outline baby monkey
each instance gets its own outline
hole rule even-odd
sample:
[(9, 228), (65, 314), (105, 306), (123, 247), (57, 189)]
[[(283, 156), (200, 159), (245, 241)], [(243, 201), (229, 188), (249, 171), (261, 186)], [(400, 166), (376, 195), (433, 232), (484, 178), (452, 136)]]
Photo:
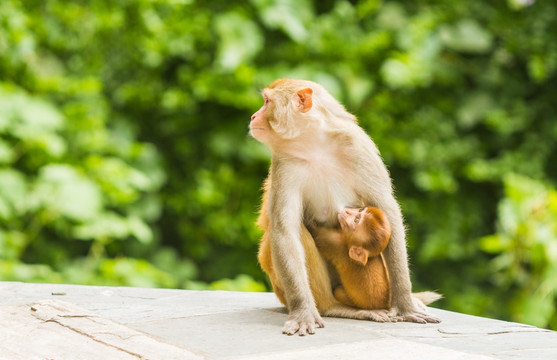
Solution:
[[(317, 246), (324, 258), (331, 262), (339, 275), (341, 284), (334, 289), (334, 296), (340, 303), (360, 309), (373, 310), (387, 310), (391, 308), (391, 294), (388, 268), (382, 253), (387, 246), (391, 235), (391, 228), (385, 213), (376, 207), (365, 207), (360, 209), (352, 208), (344, 208), (338, 215), (340, 228), (317, 227), (313, 229)], [(412, 293), (412, 299), (416, 307), (426, 312), (427, 305), (441, 298), (440, 294), (431, 291)], [(389, 321), (388, 317), (384, 316), (384, 312), (378, 311), (376, 321)], [(397, 321), (396, 317), (391, 319)]]
[(337, 215), (341, 228), (331, 228), (319, 227), (315, 228), (315, 239), (317, 246), (324, 258), (331, 262), (337, 271), (342, 284), (334, 289), (334, 296), (339, 302), (356, 308), (372, 310), (387, 309), (391, 308), (391, 297), (388, 271), (382, 251), (387, 247), (391, 233), (391, 228), (386, 216), (381, 210), (375, 207), (367, 207), (359, 209), (345, 208)]

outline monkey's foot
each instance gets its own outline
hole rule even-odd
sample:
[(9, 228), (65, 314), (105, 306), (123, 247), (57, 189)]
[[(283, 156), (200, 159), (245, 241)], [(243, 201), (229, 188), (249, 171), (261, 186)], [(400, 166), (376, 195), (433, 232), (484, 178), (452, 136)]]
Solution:
[(297, 332), (299, 336), (304, 336), (308, 334), (312, 335), (315, 334), (316, 325), (319, 329), (324, 327), (324, 323), (322, 319), (317, 310), (309, 311), (304, 311), (292, 312), (289, 317), (289, 319), (285, 324), (282, 331), (282, 334), (293, 335)]
[(388, 315), (392, 318), (396, 318), (401, 319), (400, 321), (419, 323), (423, 324), (430, 323), (440, 323), (441, 321), (440, 319), (431, 315), (426, 312), (418, 311), (407, 312), (401, 314), (396, 308), (392, 308)]

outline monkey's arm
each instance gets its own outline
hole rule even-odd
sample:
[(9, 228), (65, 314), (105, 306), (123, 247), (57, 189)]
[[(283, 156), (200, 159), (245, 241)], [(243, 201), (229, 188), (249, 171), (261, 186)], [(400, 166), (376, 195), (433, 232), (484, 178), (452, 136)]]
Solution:
[[(383, 251), (387, 265), (389, 277), (391, 283), (392, 303), (392, 308), (391, 315), (395, 317), (402, 317), (404, 321), (420, 323), (439, 323), (440, 319), (423, 312), (422, 308), (416, 306), (412, 299), (412, 288), (410, 278), (408, 262), (404, 227), (400, 208), (396, 204), (396, 200), (392, 196), (386, 199), (383, 204), (377, 204), (388, 216), (392, 230), (391, 237), (386, 249)], [(396, 206), (388, 206), (394, 204)]]
[(302, 196), (301, 189), (297, 189), (296, 182), (283, 177), (283, 182), (273, 181), (269, 195), (270, 204), (268, 208), (270, 225), (269, 236), (272, 264), (277, 277), (281, 280), (281, 285), (289, 311), (289, 317), (283, 329), (283, 333), (291, 335), (297, 332), (301, 335), (308, 333), (313, 334), (316, 326), (323, 327), (323, 322), (318, 312), (310, 287), (306, 266), (305, 253), (301, 238), (302, 228)]

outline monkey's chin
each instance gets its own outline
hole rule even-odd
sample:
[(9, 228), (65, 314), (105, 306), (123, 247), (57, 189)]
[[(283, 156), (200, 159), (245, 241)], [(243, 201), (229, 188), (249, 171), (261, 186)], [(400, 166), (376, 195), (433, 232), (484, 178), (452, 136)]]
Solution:
[(264, 132), (265, 130), (261, 128), (250, 128), (249, 133), (249, 135), (258, 141), (265, 144), (264, 138), (265, 137), (261, 136)]

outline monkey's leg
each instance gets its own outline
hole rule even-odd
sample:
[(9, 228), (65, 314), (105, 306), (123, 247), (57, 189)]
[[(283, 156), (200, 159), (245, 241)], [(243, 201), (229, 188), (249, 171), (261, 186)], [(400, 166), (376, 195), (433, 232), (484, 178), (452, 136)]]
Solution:
[(273, 268), (271, 253), (269, 243), (269, 238), (267, 233), (265, 233), (260, 241), (260, 245), (258, 255), (258, 260), (263, 271), (268, 275), (272, 285), (273, 290), (280, 302), (288, 308), (288, 305), (285, 298), (283, 289), (281, 288), (280, 283)]
[(356, 306), (348, 295), (343, 286), (339, 286), (335, 288), (334, 293), (335, 298), (341, 303), (339, 304), (334, 304), (327, 312), (327, 316), (332, 316), (375, 321), (380, 322), (394, 322), (401, 321), (402, 318), (394, 316), (390, 316), (388, 310), (382, 309), (371, 310), (359, 309)]
[[(296, 207), (301, 213), (301, 199), (295, 196), (281, 196), (276, 193), (284, 193), (284, 189), (279, 186), (272, 188), (270, 176), (265, 183), (265, 188), (258, 225), (264, 231), (258, 256), (262, 268), (269, 276), (275, 293), (281, 302), (286, 305), (289, 311), (289, 316), (283, 329), (283, 333), (291, 335), (297, 332), (301, 335), (311, 334), (315, 333), (315, 327), (323, 327), (324, 325), (315, 303), (312, 293), (312, 282), (308, 277), (308, 269), (304, 266), (306, 262), (301, 236), (305, 229), (296, 217), (292, 217), (292, 213), (296, 213)], [(273, 208), (274, 217), (269, 217), (269, 210)], [(298, 233), (294, 230), (296, 227), (302, 230)], [(270, 201), (271, 196), (275, 196), (275, 201)]]
[(353, 319), (364, 320), (370, 320), (378, 322), (397, 322), (403, 319), (400, 317), (390, 315), (388, 310), (378, 309), (380, 310), (367, 310), (354, 308), (337, 302), (337, 303), (333, 305), (322, 313), (324, 316), (331, 317), (336, 317)]
[(304, 250), (306, 262), (306, 267), (312, 294), (319, 312), (332, 306), (336, 303), (331, 285), (331, 281), (328, 268), (326, 262), (319, 252), (312, 236), (304, 225), (302, 226), (301, 239)]
[(346, 292), (343, 286), (342, 285), (337, 287), (336, 287), (334, 291), (334, 297), (341, 303), (352, 307), (356, 307), (356, 306), (350, 298)]

